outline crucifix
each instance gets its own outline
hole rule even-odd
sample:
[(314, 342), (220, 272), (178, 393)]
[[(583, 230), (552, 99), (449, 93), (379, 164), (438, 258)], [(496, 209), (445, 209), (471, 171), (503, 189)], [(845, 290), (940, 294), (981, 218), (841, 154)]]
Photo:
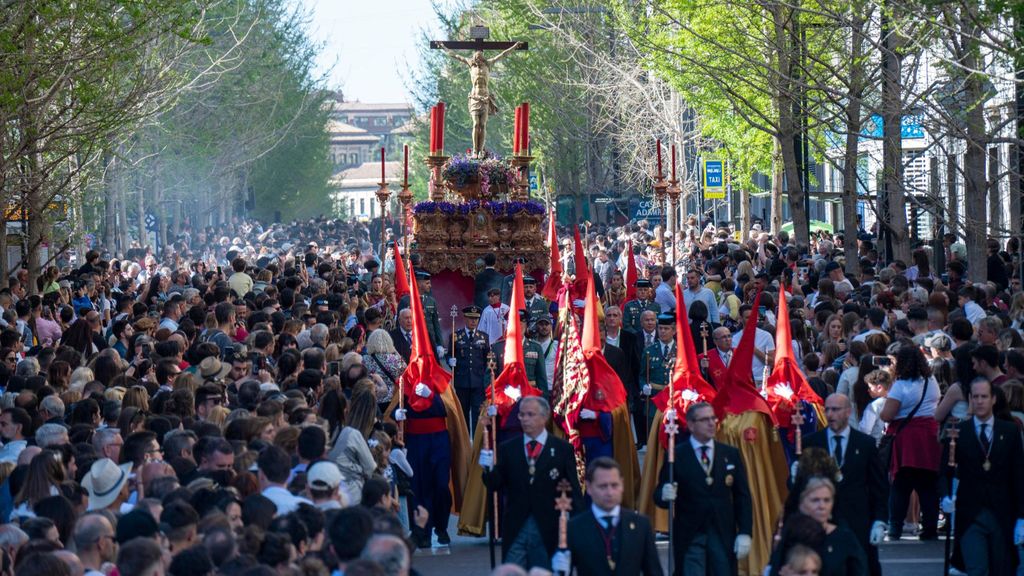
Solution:
[[(486, 41), (489, 35), (488, 29), (483, 26), (473, 26), (471, 30), (472, 41), (430, 41), (430, 49), (443, 49), (456, 60), (468, 66), (473, 86), (468, 98), (469, 111), (473, 122), (473, 152), (478, 153), (484, 149), (485, 132), (488, 116), (498, 112), (496, 101), (488, 86), (491, 69), (495, 63), (515, 50), (528, 50), (528, 44), (524, 42), (508, 42)], [(485, 57), (485, 50), (502, 50), (497, 55), (489, 59)], [(472, 50), (473, 54), (469, 58), (457, 54), (454, 50)]]

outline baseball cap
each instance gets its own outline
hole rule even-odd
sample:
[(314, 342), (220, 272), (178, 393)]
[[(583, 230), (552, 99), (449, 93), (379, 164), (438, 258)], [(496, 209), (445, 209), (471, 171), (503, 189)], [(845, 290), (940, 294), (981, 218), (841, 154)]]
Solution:
[(334, 490), (338, 488), (343, 478), (340, 469), (334, 462), (324, 460), (313, 463), (307, 470), (307, 483), (311, 488), (319, 490)]

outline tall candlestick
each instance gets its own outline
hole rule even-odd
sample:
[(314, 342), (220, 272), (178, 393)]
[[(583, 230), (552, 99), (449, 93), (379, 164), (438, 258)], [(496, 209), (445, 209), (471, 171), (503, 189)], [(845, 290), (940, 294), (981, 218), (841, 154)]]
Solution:
[(381, 182), (386, 182), (385, 175), (385, 149), (386, 148), (382, 147), (380, 157), (381, 155)]
[(403, 148), (404, 152), (404, 177), (403, 184), (408, 187), (408, 169), (409, 165), (408, 160), (409, 151), (409, 147), (406, 143)]
[(431, 155), (436, 151), (437, 147), (436, 145), (437, 141), (437, 104), (431, 107), (430, 116), (430, 136), (429, 151)]
[(516, 106), (514, 114), (513, 155), (518, 155), (520, 147), (520, 135), (521, 111), (521, 106)]
[(656, 142), (657, 160), (657, 175), (660, 179), (662, 175), (662, 158), (661, 143), (659, 138)]
[(438, 105), (439, 114), (438, 129), (438, 145), (437, 149), (439, 154), (443, 151), (444, 147), (445, 114), (445, 102), (439, 102)]
[(528, 153), (529, 149), (529, 114), (530, 110), (529, 106), (529, 102), (522, 103), (521, 124), (522, 135), (520, 139), (520, 148), (524, 153)]
[(672, 181), (676, 181), (676, 150), (674, 142), (671, 146), (671, 177)]

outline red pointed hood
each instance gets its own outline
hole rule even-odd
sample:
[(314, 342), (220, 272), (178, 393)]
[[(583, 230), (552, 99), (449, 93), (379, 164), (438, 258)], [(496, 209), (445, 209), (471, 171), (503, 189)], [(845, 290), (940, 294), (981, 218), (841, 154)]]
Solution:
[(590, 376), (590, 386), (582, 407), (595, 411), (610, 412), (621, 405), (626, 401), (626, 394), (621, 380), (607, 362), (603, 354), (603, 347), (600, 334), (598, 314), (598, 302), (594, 282), (588, 282), (584, 313), (584, 327), (581, 341), (585, 360)]
[(777, 425), (774, 415), (768, 404), (753, 385), (752, 364), (761, 292), (759, 291), (755, 298), (752, 311), (746, 324), (739, 344), (734, 351), (723, 385), (719, 387), (713, 406), (717, 413), (738, 414), (751, 410), (766, 413), (772, 420), (773, 424)]
[(559, 290), (562, 286), (562, 277), (563, 273), (556, 231), (556, 220), (554, 210), (549, 210), (549, 220), (548, 241), (550, 253), (549, 274), (545, 284), (541, 292), (542, 296), (550, 301), (556, 300), (558, 296)]
[(410, 287), (407, 275), (397, 242), (393, 246), (394, 253), (395, 273), (395, 296), (396, 300), (400, 300), (404, 296), (410, 293)]
[(784, 290), (779, 295), (775, 345), (775, 357), (772, 372), (766, 382), (767, 399), (774, 412), (777, 421), (784, 427), (789, 426), (793, 403), (800, 400), (813, 404), (822, 405), (822, 400), (809, 385), (795, 358), (792, 342), (788, 305)]
[[(411, 351), (409, 364), (401, 377), (401, 382), (404, 394), (410, 407), (415, 411), (421, 411), (431, 406), (433, 394), (440, 394), (447, 390), (451, 375), (438, 364), (431, 347), (418, 287), (414, 282), (411, 286), (410, 299), (410, 307), (413, 318)], [(415, 394), (415, 387), (421, 383), (425, 384), (432, 390), (432, 397), (423, 398)]]
[(632, 240), (630, 239), (627, 244), (627, 248), (626, 265), (627, 269), (624, 281), (626, 288), (626, 292), (625, 303), (637, 299), (637, 288), (636, 284), (638, 279), (638, 272), (635, 257), (633, 250)]
[[(676, 307), (676, 358), (672, 376), (672, 388), (673, 392), (672, 405), (677, 411), (678, 419), (682, 423), (685, 411), (693, 402), (712, 402), (716, 396), (716, 391), (701, 375), (691, 331), (689, 326), (686, 307), (679, 283), (675, 285)], [(669, 400), (669, 388), (667, 387), (652, 399), (657, 408), (663, 412), (667, 409)]]
[[(532, 396), (541, 395), (540, 391), (529, 384), (524, 363), (523, 340), (524, 330), (517, 310), (509, 310), (509, 321), (506, 328), (505, 343), (502, 372), (496, 379), (493, 387), (487, 387), (487, 397), (493, 401), (498, 407), (499, 413), (504, 420), (518, 399), (511, 397), (506, 393), (506, 387), (518, 390), (522, 396)], [(515, 278), (512, 289), (511, 302), (516, 302), (524, 299), (522, 292), (523, 287), (521, 266), (517, 264), (515, 272)], [(496, 397), (491, 399), (492, 389)]]

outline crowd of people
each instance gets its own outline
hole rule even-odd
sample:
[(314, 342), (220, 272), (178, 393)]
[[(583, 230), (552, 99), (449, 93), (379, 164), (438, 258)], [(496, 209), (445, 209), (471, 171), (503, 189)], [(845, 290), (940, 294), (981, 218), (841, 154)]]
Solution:
[[(557, 303), (543, 297), (544, 275), (523, 277), (525, 309), (513, 310), (513, 278), (490, 253), (478, 261), (473, 301), (463, 302), (457, 334), (442, 330), (429, 274), (416, 272), (412, 294), (404, 293), (394, 249), (375, 244), (380, 235), (357, 222), (319, 219), (285, 225), (240, 221), (213, 229), (184, 229), (164, 251), (136, 248), (117, 256), (95, 246), (78, 262), (56, 262), (29, 287), (27, 270), (19, 270), (0, 293), (0, 439), (0, 570), (16, 576), (297, 576), (415, 574), (414, 550), (451, 544), (448, 515), (464, 498), (460, 465), (502, 499), (500, 575), (542, 570), (588, 574), (662, 574), (653, 522), (632, 509), (627, 465), (610, 450), (610, 416), (585, 406), (578, 414), (588, 452), (585, 475), (579, 476), (573, 448), (551, 424), (561, 330)], [(990, 239), (987, 263), (966, 262), (963, 245), (947, 237), (940, 271), (929, 246), (914, 248), (912, 262), (882, 260), (870, 234), (860, 235), (855, 265), (845, 261), (842, 237), (816, 233), (808, 247), (756, 227), (747, 235), (690, 219), (673, 242), (645, 222), (587, 228), (582, 238), (587, 265), (578, 262), (570, 229), (560, 230), (566, 279), (587, 267), (601, 305), (602, 353), (624, 387), (632, 445), (650, 455), (655, 396), (669, 385), (677, 352), (676, 306), (684, 306), (703, 379), (721, 388), (747, 327), (756, 325), (749, 383), (763, 390), (775, 356), (779, 298), (787, 299), (793, 351), (825, 417), (790, 470), (788, 495), (767, 568), (771, 574), (880, 575), (877, 546), (886, 539), (935, 540), (955, 516), (953, 565), (969, 574), (1012, 574), (1024, 539), (1024, 301), (1015, 246)], [(672, 466), (663, 466), (654, 501), (675, 511), (673, 562), (678, 574), (732, 574), (751, 548), (751, 493), (744, 462), (737, 449), (715, 439), (720, 419), (710, 405), (695, 401), (678, 419), (685, 425)], [(513, 414), (491, 407), (487, 389), (501, 369), (512, 324), (522, 327), (524, 378), (536, 395), (515, 393)], [(452, 373), (451, 400), (430, 382), (402, 386), (409, 364), (426, 353)], [(567, 550), (559, 549), (554, 498), (564, 489), (574, 513)], [(468, 447), (472, 438), (501, 419), (500, 448)], [(985, 266), (988, 283), (967, 282), (968, 267)], [(954, 460), (958, 484), (948, 482)]]

